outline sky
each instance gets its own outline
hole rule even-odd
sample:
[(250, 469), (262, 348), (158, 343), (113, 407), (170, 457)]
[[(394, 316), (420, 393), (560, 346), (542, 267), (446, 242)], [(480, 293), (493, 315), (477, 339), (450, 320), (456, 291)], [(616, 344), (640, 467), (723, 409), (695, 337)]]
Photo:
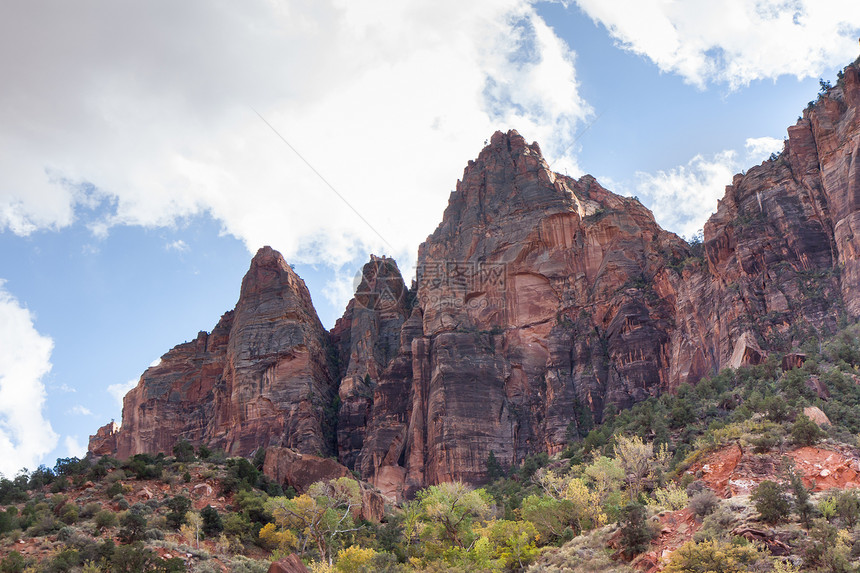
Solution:
[(164, 352), (212, 327), (235, 303), (252, 254), (264, 244), (279, 249), (307, 283), (323, 323), (331, 328), (353, 291), (355, 274), (371, 254), (394, 256), (408, 281), (419, 245), (435, 228), (463, 169), (496, 130), (517, 129), (528, 141), (537, 141), (553, 170), (576, 177), (588, 173), (616, 193), (638, 196), (663, 227), (689, 238), (701, 228), (734, 175), (780, 150), (787, 131), (825, 81), (860, 55), (860, 4), (854, 0), (573, 0), (566, 2), (411, 0), (405, 3), (368, 0), (206, 0), (133, 2), (126, 0), (0, 0), (0, 472), (8, 477), (63, 457), (84, 455), (89, 434), (112, 419), (120, 420), (121, 397)]

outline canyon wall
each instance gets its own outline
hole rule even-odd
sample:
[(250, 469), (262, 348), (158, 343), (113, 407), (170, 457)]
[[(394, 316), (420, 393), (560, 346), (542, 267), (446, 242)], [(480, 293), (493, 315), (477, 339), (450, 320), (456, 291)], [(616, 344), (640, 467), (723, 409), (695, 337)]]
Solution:
[(93, 454), (169, 451), (179, 438), (220, 447), (235, 455), (248, 455), (259, 447), (280, 446), (306, 454), (337, 455), (340, 462), (391, 496), (403, 497), (426, 485), (456, 479), (480, 483), (490, 451), (502, 464), (513, 465), (535, 452), (557, 452), (600, 420), (606, 405), (623, 407), (698, 380), (721, 367), (760, 363), (770, 351), (784, 351), (805, 340), (834, 330), (841, 318), (860, 316), (860, 208), (860, 75), (851, 64), (834, 87), (817, 99), (790, 130), (782, 153), (734, 178), (704, 229), (704, 244), (690, 244), (658, 226), (651, 212), (636, 199), (613, 194), (588, 175), (575, 179), (551, 171), (536, 143), (529, 144), (516, 132), (497, 132), (475, 160), (469, 162), (437, 229), (419, 248), (417, 281), (408, 289), (393, 259), (372, 257), (357, 281), (357, 293), (330, 334), (320, 326), (304, 284), (276, 252), (264, 247), (253, 260), (235, 310), (227, 312), (212, 332), (169, 351), (125, 398), (122, 429), (104, 428), (90, 441)]

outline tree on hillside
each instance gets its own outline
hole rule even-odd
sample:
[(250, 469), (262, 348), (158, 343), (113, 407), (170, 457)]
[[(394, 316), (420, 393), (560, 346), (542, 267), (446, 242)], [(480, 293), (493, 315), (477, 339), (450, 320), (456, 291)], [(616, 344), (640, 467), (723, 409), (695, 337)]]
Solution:
[(802, 477), (797, 471), (791, 459), (787, 457), (783, 460), (785, 468), (785, 476), (791, 489), (794, 499), (794, 508), (806, 528), (809, 529), (810, 525), (810, 521), (814, 508), (810, 501), (810, 489), (807, 489), (803, 482)]
[(595, 458), (591, 464), (585, 467), (584, 474), (590, 478), (593, 484), (594, 490), (600, 502), (603, 503), (610, 492), (618, 490), (624, 481), (625, 473), (618, 461), (604, 456), (600, 456)]
[(784, 486), (773, 481), (768, 480), (761, 482), (752, 495), (750, 499), (754, 502), (756, 509), (759, 513), (762, 520), (768, 523), (775, 523), (786, 517), (789, 514), (790, 506)]
[(486, 518), (489, 514), (492, 498), (482, 489), (474, 490), (460, 482), (438, 484), (417, 493), (420, 510), (420, 519), (427, 524), (426, 533), (437, 540), (443, 540), (449, 544), (462, 548), (468, 545), (472, 536), (472, 525), (475, 520)]
[(796, 444), (803, 446), (811, 446), (827, 435), (819, 428), (818, 424), (801, 412), (797, 417), (791, 428), (790, 432), (793, 440)]
[(656, 474), (663, 469), (669, 458), (668, 451), (664, 446), (655, 452), (653, 444), (644, 442), (641, 437), (634, 435), (629, 437), (619, 433), (615, 437), (616, 442), (614, 449), (615, 457), (625, 474), (627, 489), (631, 499), (635, 498), (643, 489), (646, 480), (653, 480)]
[(568, 525), (572, 526), (577, 534), (586, 529), (602, 526), (606, 521), (606, 517), (601, 508), (601, 501), (598, 493), (589, 490), (582, 479), (575, 477), (570, 473), (563, 475), (557, 474), (551, 470), (541, 470), (536, 473), (536, 480), (550, 497), (558, 501), (568, 502)]
[(333, 546), (344, 534), (357, 530), (351, 514), (361, 506), (361, 494), (358, 482), (350, 478), (344, 477), (336, 479), (312, 484), (307, 493), (292, 499), (281, 496), (271, 498), (265, 503), (265, 507), (272, 515), (277, 525), (283, 529), (293, 529), (299, 533), (301, 541), (300, 549), (303, 556), (309, 541), (315, 544), (322, 560), (332, 563)]
[(173, 446), (172, 450), (175, 457), (178, 462), (190, 462), (195, 460), (195, 455), (194, 448), (186, 439), (182, 439)]

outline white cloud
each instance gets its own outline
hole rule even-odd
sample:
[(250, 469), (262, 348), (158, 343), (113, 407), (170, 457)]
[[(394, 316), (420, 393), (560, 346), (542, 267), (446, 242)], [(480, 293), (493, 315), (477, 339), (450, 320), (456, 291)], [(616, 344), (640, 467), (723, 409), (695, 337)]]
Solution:
[(66, 457), (74, 457), (83, 458), (86, 454), (87, 450), (87, 446), (80, 441), (77, 435), (73, 436), (64, 436), (64, 444), (66, 451)]
[(172, 250), (179, 252), (187, 252), (190, 248), (187, 243), (183, 240), (179, 239), (166, 244), (165, 249), (169, 251)]
[(779, 154), (782, 150), (784, 145), (784, 140), (771, 137), (760, 137), (758, 138), (747, 138), (745, 144), (748, 159), (753, 162), (759, 162), (769, 157), (771, 153), (775, 153)]
[(574, 0), (596, 22), (603, 24), (622, 47), (649, 58), (663, 71), (680, 74), (689, 82), (701, 87), (710, 82), (726, 82), (733, 89), (758, 79), (775, 78), (786, 73), (800, 78), (817, 77), (827, 68), (846, 65), (857, 57), (857, 38), (860, 31), (860, 4), (854, 0), (729, 0), (718, 2), (710, 0), (687, 0), (683, 2), (668, 2), (664, 0)]
[(124, 383), (118, 383), (110, 385), (107, 388), (108, 393), (113, 397), (117, 404), (121, 410), (123, 403), (123, 399), (126, 393), (136, 387), (138, 380), (134, 379)]
[[(733, 150), (725, 150), (708, 157), (698, 154), (685, 164), (668, 170), (662, 170), (655, 173), (636, 172), (635, 194), (653, 211), (656, 220), (662, 227), (690, 239), (703, 227), (709, 216), (716, 211), (717, 201), (724, 196), (726, 186), (732, 183), (733, 176), (747, 166), (757, 164), (769, 158), (772, 153), (780, 153), (784, 145), (784, 140), (766, 136), (746, 139), (744, 154)], [(627, 193), (623, 185), (609, 186), (620, 193)]]
[(656, 220), (662, 227), (689, 238), (702, 228), (708, 217), (716, 210), (717, 200), (723, 197), (726, 186), (730, 184), (738, 167), (737, 152), (730, 150), (726, 150), (707, 158), (698, 154), (685, 165), (654, 174), (637, 172), (636, 193), (653, 212)]
[(55, 388), (60, 392), (69, 393), (74, 393), (77, 391), (75, 388), (71, 387), (64, 383), (59, 386)]
[[(579, 173), (569, 149), (578, 122), (591, 112), (579, 94), (571, 52), (524, 0), (426, 0), (396, 3), (381, 0), (300, 2), (216, 2), (124, 1), (81, 4), (45, 0), (11, 5), (0, 25), (0, 125), (0, 226), (19, 234), (69, 225), (79, 211), (100, 204), (112, 213), (107, 219), (88, 222), (95, 235), (102, 236), (114, 225), (169, 226), (188, 216), (206, 212), (222, 222), (223, 230), (242, 239), (251, 251), (266, 243), (280, 249), (291, 262), (322, 262), (336, 267), (369, 251), (404, 258), (436, 227), (452, 188), (466, 163), (496, 129), (516, 128), (530, 140), (537, 140), (556, 169)], [(256, 109), (385, 237), (383, 242), (256, 116)]]
[(92, 412), (87, 408), (81, 405), (76, 405), (68, 410), (67, 414), (74, 415), (93, 416)]
[(54, 448), (59, 438), (44, 415), (45, 389), (43, 378), (51, 369), (50, 358), (53, 346), (52, 339), (39, 333), (33, 323), (33, 316), (4, 287), (4, 281), (0, 280), (0, 472), (10, 477), (23, 467), (36, 468), (42, 457)]

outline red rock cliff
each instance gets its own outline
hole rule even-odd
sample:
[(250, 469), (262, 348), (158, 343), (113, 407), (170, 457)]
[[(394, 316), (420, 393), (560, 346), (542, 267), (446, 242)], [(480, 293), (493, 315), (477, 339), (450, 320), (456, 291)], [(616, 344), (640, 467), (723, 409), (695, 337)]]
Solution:
[[(161, 362), (144, 373), (137, 387), (124, 396), (123, 425), (116, 437), (116, 454), (122, 458), (138, 453), (170, 452), (179, 439), (221, 447), (233, 455), (249, 455), (259, 448), (273, 445), (289, 447), (299, 452), (326, 455), (333, 450), (332, 431), (323, 415), (331, 403), (335, 388), (327, 360), (328, 336), (317, 317), (305, 284), (276, 251), (267, 247), (260, 249), (243, 281), (240, 297), (235, 309), (225, 314), (210, 334), (201, 332), (195, 341), (177, 346), (162, 357)], [(91, 452), (96, 444), (91, 440)]]
[[(118, 455), (170, 450), (177, 439), (223, 446), (232, 453), (246, 455), (260, 446), (277, 445), (316, 455), (336, 447), (339, 460), (390, 495), (402, 497), (425, 485), (451, 480), (482, 481), (490, 450), (504, 464), (514, 464), (533, 452), (558, 452), (573, 433), (584, 433), (610, 403), (623, 408), (724, 367), (760, 362), (774, 349), (787, 350), (798, 342), (834, 329), (841, 314), (860, 317), (860, 312), (860, 126), (860, 76), (856, 64), (788, 130), (784, 152), (734, 179), (704, 229), (704, 244), (698, 249), (659, 227), (650, 212), (635, 199), (616, 196), (588, 175), (577, 180), (551, 172), (536, 144), (529, 144), (515, 131), (494, 134), (489, 145), (466, 168), (437, 229), (419, 249), (417, 284), (408, 291), (393, 260), (375, 257), (364, 267), (356, 296), (329, 336), (321, 328), (304, 285), (278, 254), (266, 247), (254, 258), (235, 310), (225, 314), (212, 333), (170, 350), (125, 399), (122, 430), (100, 431), (91, 442), (91, 452), (103, 453), (115, 444)], [(338, 391), (337, 433), (328, 427), (323, 415)]]
[(680, 238), (659, 228), (648, 210), (635, 200), (612, 195), (588, 175), (577, 181), (551, 172), (537, 147), (513, 132), (495, 134), (489, 146), (467, 167), (438, 228), (419, 249), (417, 307), (402, 329), (400, 353), (380, 378), (358, 466), (362, 475), (390, 494), (403, 495), (425, 485), (450, 480), (481, 481), (490, 450), (502, 463), (513, 464), (534, 451), (559, 451), (571, 432), (601, 413), (607, 401), (626, 406), (668, 387), (670, 335), (675, 309), (671, 290), (661, 291), (659, 283), (669, 281), (668, 256), (686, 257), (688, 248)]

